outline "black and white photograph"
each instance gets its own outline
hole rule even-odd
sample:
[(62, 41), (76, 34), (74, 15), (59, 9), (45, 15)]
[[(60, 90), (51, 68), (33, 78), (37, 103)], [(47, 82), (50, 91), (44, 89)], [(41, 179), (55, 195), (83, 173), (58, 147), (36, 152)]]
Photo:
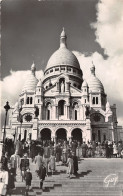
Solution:
[(0, 0), (0, 10), (1, 22), (0, 29), (1, 47), (0, 54), (1, 58), (0, 77), (0, 196), (111, 196), (123, 196), (123, 0)]

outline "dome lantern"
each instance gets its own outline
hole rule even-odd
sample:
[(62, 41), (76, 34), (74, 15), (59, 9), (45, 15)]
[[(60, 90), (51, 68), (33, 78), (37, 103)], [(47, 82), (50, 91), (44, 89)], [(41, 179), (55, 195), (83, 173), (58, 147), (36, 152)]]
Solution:
[(45, 71), (49, 69), (50, 68), (52, 68), (58, 66), (62, 66), (62, 65), (74, 67), (80, 70), (80, 65), (77, 58), (71, 51), (67, 49), (67, 45), (66, 40), (67, 38), (64, 28), (63, 29), (60, 36), (60, 45), (59, 49), (54, 52), (51, 56), (47, 64)]
[(91, 74), (95, 76), (95, 67), (93, 63), (93, 60), (92, 63), (90, 70), (91, 70)]
[(32, 74), (35, 76), (36, 67), (34, 61), (33, 62), (33, 63), (31, 67)]
[(63, 29), (61, 33), (60, 40), (60, 48), (65, 48), (63, 47), (67, 48), (67, 44), (66, 41), (67, 37), (63, 26)]

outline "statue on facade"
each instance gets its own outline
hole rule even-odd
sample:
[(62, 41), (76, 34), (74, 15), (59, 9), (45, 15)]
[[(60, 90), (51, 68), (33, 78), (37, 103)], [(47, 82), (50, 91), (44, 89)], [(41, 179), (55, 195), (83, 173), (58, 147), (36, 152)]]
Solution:
[(37, 118), (39, 114), (39, 109), (36, 105), (35, 108), (35, 113), (34, 111), (35, 115), (35, 118)]
[(64, 86), (65, 88), (64, 83), (62, 80), (61, 85), (61, 93), (65, 92), (64, 91)]
[(86, 106), (86, 111), (85, 112), (86, 118), (89, 118), (90, 113), (89, 106)]

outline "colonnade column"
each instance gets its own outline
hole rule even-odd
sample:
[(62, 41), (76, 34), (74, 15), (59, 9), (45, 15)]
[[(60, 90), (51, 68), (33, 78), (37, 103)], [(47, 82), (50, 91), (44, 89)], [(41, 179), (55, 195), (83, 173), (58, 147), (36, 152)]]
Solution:
[(70, 119), (69, 112), (69, 106), (67, 106), (67, 119)]
[(27, 94), (25, 92), (24, 97), (24, 105), (26, 105), (27, 98)]
[(86, 119), (86, 142), (91, 141), (92, 140), (92, 136), (91, 123), (90, 119)]
[(59, 83), (57, 81), (56, 86), (56, 90), (59, 91)]
[(64, 114), (66, 118), (65, 121), (67, 118), (67, 107), (68, 106), (64, 105)]
[(69, 92), (70, 90), (70, 86), (69, 82), (66, 82), (66, 91)]
[(58, 106), (54, 106), (56, 107), (56, 119), (58, 119)]

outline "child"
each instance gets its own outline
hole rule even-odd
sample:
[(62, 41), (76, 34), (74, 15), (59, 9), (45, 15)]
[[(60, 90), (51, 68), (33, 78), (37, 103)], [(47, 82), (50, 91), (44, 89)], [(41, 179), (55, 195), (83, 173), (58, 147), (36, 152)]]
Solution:
[(25, 175), (26, 187), (27, 192), (28, 191), (31, 185), (32, 177), (32, 172), (31, 174), (29, 167), (26, 171)]

